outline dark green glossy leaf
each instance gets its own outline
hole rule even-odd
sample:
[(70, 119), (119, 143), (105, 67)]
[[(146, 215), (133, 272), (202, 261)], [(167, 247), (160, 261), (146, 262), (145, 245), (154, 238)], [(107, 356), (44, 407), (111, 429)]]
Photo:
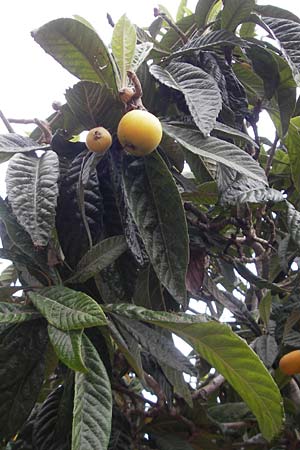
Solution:
[(295, 188), (296, 188), (299, 194), (300, 190), (300, 160), (299, 156), (300, 136), (300, 116), (291, 119), (287, 135), (285, 139), (285, 144), (287, 148), (289, 157), (290, 163), (291, 172)]
[(300, 53), (299, 49), (300, 31), (300, 23), (294, 22), (290, 20), (286, 19), (271, 18), (267, 17), (269, 18), (264, 18), (264, 20), (274, 34), (277, 40), (279, 41), (285, 56), (290, 65), (297, 83), (299, 86), (300, 80)]
[(8, 324), (9, 323), (13, 324), (14, 323), (18, 323), (31, 320), (33, 319), (40, 318), (40, 314), (35, 310), (25, 305), (18, 304), (16, 303), (12, 303), (0, 302), (0, 323), (4, 323)]
[(59, 169), (58, 158), (55, 152), (49, 151), (39, 157), (22, 154), (17, 154), (10, 160), (6, 175), (6, 182), (8, 197), (10, 203), (13, 211), (19, 222), (29, 234), (35, 246), (40, 247), (47, 245), (55, 222), (55, 210), (57, 201), (58, 189), (57, 181), (59, 174)]
[(112, 409), (112, 398), (110, 381), (107, 374), (105, 367), (99, 355), (94, 347), (87, 337), (83, 334), (83, 353), (85, 365), (88, 369), (88, 373), (83, 373), (77, 372), (75, 376), (75, 383), (72, 436), (72, 450), (106, 450), (108, 446), (111, 431)]
[(0, 410), (0, 439), (12, 437), (21, 427), (29, 415), (36, 401), (43, 382), (44, 370), (44, 358), (47, 342), (47, 331), (44, 323), (38, 320), (34, 320), (11, 327), (1, 334), (0, 339), (0, 395), (1, 399)]
[(129, 206), (156, 274), (162, 283), (179, 303), (186, 303), (186, 297), (185, 278), (188, 260), (188, 244), (186, 220), (178, 190), (171, 175), (166, 166), (158, 154), (155, 152), (144, 158), (125, 157), (123, 163), (123, 172), (124, 184)]
[(228, 167), (237, 171), (238, 172), (267, 184), (265, 173), (263, 169), (259, 165), (251, 156), (231, 143), (223, 141), (213, 137), (209, 137), (205, 139), (201, 136), (201, 133), (195, 130), (179, 128), (165, 123), (163, 123), (164, 131), (175, 139), (184, 147), (188, 150), (200, 156), (209, 158)]
[(101, 241), (90, 249), (86, 255), (79, 261), (75, 274), (68, 279), (68, 283), (80, 282), (84, 282), (96, 275), (96, 274), (116, 260), (119, 256), (127, 250), (127, 246), (126, 241), (123, 235), (119, 236), (114, 236)]
[(48, 321), (52, 325), (64, 331), (80, 329), (87, 327), (100, 326), (107, 324), (106, 318), (100, 306), (93, 299), (83, 292), (79, 292), (63, 286), (52, 286), (54, 287), (45, 288), (38, 292), (30, 292), (29, 297), (35, 306)]
[(67, 89), (65, 96), (66, 96), (67, 103), (73, 114), (86, 130), (99, 126), (102, 126), (108, 129), (112, 134), (116, 129), (122, 114), (122, 105), (111, 88), (92, 81), (80, 81), (71, 88)]
[(168, 86), (181, 92), (184, 96), (187, 104), (195, 122), (201, 132), (206, 135), (215, 127), (216, 119), (222, 106), (221, 95), (216, 82), (211, 76), (199, 68), (187, 63), (177, 62), (172, 62), (165, 68), (155, 65), (151, 66), (150, 71), (160, 82)]
[(82, 356), (81, 348), (82, 336), (83, 330), (77, 330), (63, 331), (51, 325), (48, 325), (48, 333), (50, 341), (58, 357), (66, 366), (75, 371), (83, 372), (87, 372)]
[(195, 11), (195, 21), (200, 29), (202, 27), (206, 24), (208, 15), (213, 6), (216, 2), (216, 0), (198, 0)]
[(27, 137), (22, 136), (15, 133), (11, 133), (9, 134), (0, 135), (0, 162), (2, 163), (8, 160), (16, 153), (26, 153), (35, 151), (40, 150), (48, 150), (51, 148), (47, 145), (40, 145), (35, 141)]
[(82, 80), (94, 81), (103, 84), (117, 92), (114, 63), (106, 46), (95, 31), (85, 24), (78, 20), (69, 18), (62, 18), (51, 21), (32, 32), (32, 36), (38, 44), (72, 74)]
[(241, 23), (247, 20), (250, 14), (253, 10), (255, 6), (255, 0), (225, 0), (224, 7), (222, 11), (222, 16), (221, 21), (222, 27), (230, 31), (235, 31), (236, 27)]

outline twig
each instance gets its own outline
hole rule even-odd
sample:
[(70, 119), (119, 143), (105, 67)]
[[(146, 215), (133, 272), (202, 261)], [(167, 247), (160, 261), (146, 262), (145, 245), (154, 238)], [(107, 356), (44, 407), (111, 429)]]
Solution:
[(195, 400), (200, 398), (201, 399), (205, 401), (207, 401), (209, 396), (212, 394), (224, 383), (225, 379), (222, 375), (219, 374), (209, 383), (205, 386), (197, 390), (193, 393), (192, 398)]
[[(43, 142), (49, 144), (51, 143), (52, 138), (52, 134), (51, 130), (50, 125), (49, 123), (36, 118), (32, 119), (21, 119), (9, 118), (7, 119), (9, 123), (24, 124), (34, 124), (38, 126), (42, 132), (42, 138), (38, 140), (40, 141), (38, 142)], [(56, 117), (61, 114), (60, 110), (55, 117)]]
[(276, 132), (274, 141), (269, 151), (269, 155), (266, 166), (265, 170), (266, 176), (268, 176), (270, 172), (272, 165), (273, 160), (277, 146), (278, 140), (279, 142), (279, 137)]
[(1, 109), (0, 112), (0, 118), (1, 118), (9, 133), (14, 133), (14, 130), (11, 125), (9, 121), (5, 116), (2, 111)]
[(160, 11), (159, 10), (158, 8), (154, 8), (154, 16), (156, 17), (160, 17), (167, 22), (170, 27), (174, 29), (174, 30), (179, 36), (183, 43), (184, 44), (188, 42), (188, 38), (185, 34), (169, 17), (164, 13)]

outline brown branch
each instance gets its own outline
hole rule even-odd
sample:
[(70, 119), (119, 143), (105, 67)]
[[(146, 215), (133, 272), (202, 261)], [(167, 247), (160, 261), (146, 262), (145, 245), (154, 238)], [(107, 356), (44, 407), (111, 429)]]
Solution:
[(210, 382), (205, 386), (195, 391), (192, 396), (193, 400), (200, 399), (207, 401), (209, 396), (219, 389), (220, 386), (224, 383), (225, 379), (222, 375), (219, 374)]
[(0, 117), (2, 120), (9, 133), (14, 133), (14, 130), (9, 121), (5, 116), (3, 112), (0, 109)]
[(158, 8), (154, 8), (154, 16), (156, 17), (160, 17), (167, 22), (170, 27), (174, 29), (174, 30), (179, 36), (183, 43), (184, 44), (188, 42), (188, 38), (185, 34), (169, 17), (164, 13), (160, 11), (159, 10)]
[[(38, 126), (42, 132), (42, 136), (39, 140), (39, 142), (50, 144), (52, 139), (52, 134), (49, 122), (43, 121), (37, 118), (31, 119), (22, 119), (8, 118), (9, 123), (24, 124), (34, 124)], [(58, 112), (55, 116), (55, 118), (62, 113)], [(51, 123), (53, 122), (54, 118), (53, 119)]]
[(269, 151), (269, 154), (265, 170), (265, 171), (267, 178), (270, 172), (275, 154), (277, 146), (278, 140), (279, 142), (279, 137), (276, 132), (274, 141)]

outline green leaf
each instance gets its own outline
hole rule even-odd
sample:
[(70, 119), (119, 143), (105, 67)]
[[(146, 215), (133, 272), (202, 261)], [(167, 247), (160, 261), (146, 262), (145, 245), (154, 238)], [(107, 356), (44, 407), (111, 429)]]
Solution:
[(183, 18), (185, 14), (185, 12), (187, 5), (187, 0), (180, 0), (180, 2), (177, 10), (176, 17), (176, 22), (177, 22)]
[(187, 63), (177, 62), (172, 62), (165, 68), (155, 65), (151, 66), (150, 71), (160, 82), (168, 86), (181, 92), (184, 96), (187, 104), (195, 122), (199, 129), (204, 135), (208, 135), (215, 125), (217, 117), (221, 109), (222, 105), (221, 95), (217, 84), (211, 76), (199, 68)]
[(287, 135), (284, 142), (287, 148), (290, 162), (291, 173), (295, 188), (297, 189), (298, 193), (300, 193), (300, 160), (299, 156), (300, 138), (300, 116), (291, 119)]
[(141, 65), (146, 59), (152, 50), (154, 45), (152, 42), (143, 42), (141, 43), (136, 45), (135, 51), (131, 66), (131, 71), (136, 72)]
[(80, 329), (87, 327), (100, 326), (106, 325), (107, 321), (101, 307), (90, 297), (86, 294), (61, 286), (56, 286), (43, 289), (39, 293), (35, 292), (29, 292), (29, 298), (35, 306), (51, 325), (64, 331)]
[(280, 82), (280, 78), (278, 65), (275, 58), (269, 50), (257, 45), (252, 45), (246, 49), (246, 53), (248, 57), (252, 62), (252, 66), (255, 72), (263, 80), (266, 98), (271, 100)]
[(272, 295), (270, 291), (262, 298), (262, 299), (259, 304), (259, 310), (260, 316), (264, 323), (267, 328), (268, 326), (271, 312), (272, 308)]
[(84, 372), (88, 370), (85, 365), (82, 356), (81, 346), (83, 329), (75, 330), (63, 331), (51, 325), (48, 325), (48, 333), (50, 341), (58, 357), (66, 366), (75, 371)]
[(215, 126), (211, 134), (214, 136), (214, 135), (228, 138), (229, 136), (233, 138), (235, 140), (237, 140), (250, 143), (253, 147), (257, 147), (257, 145), (255, 141), (247, 134), (241, 131), (224, 124), (220, 122), (216, 122)]
[(35, 310), (25, 305), (18, 304), (16, 303), (12, 303), (0, 302), (0, 323), (18, 323), (31, 320), (33, 319), (40, 318), (40, 314)]
[(286, 19), (268, 18), (264, 18), (265, 22), (272, 31), (274, 35), (279, 42), (281, 46), (284, 55), (291, 67), (295, 80), (299, 87), (300, 83), (300, 54), (299, 50), (300, 30), (300, 24)]
[(235, 47), (233, 46), (247, 47), (247, 43), (241, 39), (233, 33), (226, 30), (218, 30), (207, 33), (195, 38), (189, 40), (180, 50), (173, 52), (171, 56), (168, 59), (188, 54), (192, 54), (196, 51), (204, 50), (208, 50), (217, 47), (224, 46)]
[(72, 442), (72, 450), (106, 450), (108, 446), (111, 430), (112, 408), (112, 398), (110, 382), (104, 365), (97, 351), (87, 337), (83, 335), (82, 344), (83, 342), (83, 352), (85, 364), (88, 369), (88, 373), (83, 373), (77, 372), (75, 376), (74, 408), (73, 413)]
[(46, 328), (44, 322), (39, 320), (28, 321), (9, 328), (5, 331), (1, 333), (0, 342), (0, 439), (10, 438), (18, 432), (32, 410), (37, 400), (43, 381), (45, 365), (45, 357), (47, 342), (48, 342)]
[(118, 236), (114, 236), (101, 241), (90, 249), (79, 262), (74, 275), (66, 281), (69, 283), (83, 283), (94, 276), (103, 269), (113, 262), (123, 253), (127, 250), (127, 244), (123, 235)]
[(108, 129), (112, 132), (116, 129), (122, 114), (122, 105), (111, 89), (98, 83), (90, 81), (82, 81), (67, 90), (65, 95), (69, 107), (74, 115), (86, 130), (96, 127), (100, 125)]
[(202, 323), (207, 322), (208, 318), (205, 314), (190, 315), (183, 313), (174, 313), (162, 311), (155, 311), (131, 304), (127, 303), (115, 303), (113, 304), (109, 304), (103, 305), (104, 311), (116, 314), (128, 318), (156, 324), (167, 323), (176, 323), (180, 324), (185, 325), (196, 323)]
[(224, 28), (230, 31), (234, 31), (240, 23), (246, 21), (251, 12), (254, 10), (255, 4), (255, 0), (226, 0), (224, 3), (224, 7), (222, 12), (221, 21), (222, 28)]
[(255, 11), (257, 11), (261, 16), (265, 17), (269, 17), (281, 19), (287, 19), (296, 22), (300, 23), (300, 19), (294, 14), (290, 11), (284, 9), (273, 5), (260, 5), (256, 4), (255, 7)]
[[(109, 305), (110, 309), (118, 310), (120, 314), (137, 319), (140, 315), (140, 320), (152, 322), (176, 334), (185, 340), (227, 380), (242, 398), (256, 417), (263, 435), (268, 440), (272, 440), (281, 430), (283, 422), (283, 410), (282, 401), (279, 390), (272, 377), (258, 357), (242, 338), (238, 336), (226, 325), (214, 322), (190, 323), (197, 320), (197, 317), (185, 314), (181, 315), (151, 311), (129, 305)], [(171, 320), (172, 316), (178, 316), (178, 320)], [(183, 316), (189, 316), (184, 324)]]
[(135, 27), (133, 25), (129, 20), (125, 13), (118, 21), (115, 25), (112, 38), (111, 45), (113, 54), (120, 72), (120, 76), (121, 80), (120, 84), (120, 88), (126, 87), (127, 83), (127, 71), (131, 69), (132, 64), (135, 52), (136, 41), (137, 39)]
[(173, 331), (183, 337), (214, 367), (220, 372), (239, 394), (256, 417), (263, 435), (268, 440), (274, 438), (281, 430), (283, 419), (283, 412), (281, 396), (277, 386), (269, 373), (258, 358), (247, 345), (244, 341), (234, 334), (226, 325), (214, 323), (208, 323), (200, 325), (192, 325), (184, 330), (179, 332), (179, 327), (172, 327)]
[(239, 80), (243, 85), (246, 91), (247, 97), (249, 102), (253, 105), (257, 104), (257, 101), (263, 99), (265, 94), (264, 89), (263, 80), (254, 72), (250, 66), (243, 64), (236, 63), (232, 66), (235, 74)]
[(10, 160), (6, 175), (6, 182), (8, 197), (10, 203), (13, 211), (19, 222), (30, 235), (34, 245), (39, 248), (48, 244), (52, 230), (55, 224), (55, 213), (58, 191), (58, 187), (57, 182), (59, 174), (59, 167), (58, 158), (55, 152), (49, 151), (39, 157), (22, 154), (17, 154)]
[(202, 27), (207, 23), (207, 18), (209, 14), (210, 11), (216, 2), (216, 0), (198, 0), (195, 11), (195, 21), (200, 29)]
[(184, 379), (183, 373), (175, 368), (163, 363), (160, 360), (159, 364), (168, 381), (172, 384), (175, 395), (176, 394), (183, 398), (189, 406), (191, 408), (193, 408), (193, 402), (190, 387)]
[(75, 19), (67, 18), (61, 18), (49, 22), (31, 33), (36, 42), (48, 53), (72, 74), (82, 80), (98, 82), (112, 88), (115, 93), (117, 93), (117, 88), (116, 79), (117, 73), (114, 62), (107, 48), (96, 32), (88, 26)]
[(200, 132), (196, 130), (182, 128), (163, 123), (163, 128), (166, 133), (175, 139), (184, 147), (188, 150), (199, 156), (209, 158), (251, 178), (255, 179), (267, 184), (265, 173), (263, 169), (259, 165), (250, 155), (236, 146), (228, 142), (223, 141), (213, 137), (203, 138)]
[(8, 266), (1, 272), (0, 277), (0, 285), (3, 286), (9, 286), (17, 281), (18, 276), (16, 268), (14, 265), (15, 264), (11, 264)]
[(271, 368), (278, 354), (278, 345), (274, 337), (268, 334), (257, 337), (254, 342), (251, 346), (258, 355), (268, 369)]
[(15, 133), (8, 133), (10, 134), (0, 135), (0, 164), (8, 160), (16, 153), (26, 153), (35, 151), (40, 150), (48, 150), (51, 148), (47, 145), (40, 145), (35, 141), (27, 137), (19, 135)]
[(176, 185), (167, 167), (156, 151), (144, 158), (125, 157), (123, 161), (123, 176), (125, 189), (129, 206), (154, 269), (161, 282), (179, 303), (185, 304), (186, 298), (185, 278), (187, 269), (189, 252), (186, 220), (180, 196)]
[(286, 201), (287, 207), (287, 222), (288, 230), (292, 238), (296, 245), (300, 248), (300, 212), (297, 210), (295, 208), (291, 203), (287, 202)]

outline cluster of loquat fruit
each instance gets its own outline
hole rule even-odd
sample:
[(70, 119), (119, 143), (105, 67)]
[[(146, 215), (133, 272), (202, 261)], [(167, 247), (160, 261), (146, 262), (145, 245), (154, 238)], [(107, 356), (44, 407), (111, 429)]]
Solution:
[[(123, 116), (119, 123), (117, 131), (118, 139), (125, 151), (136, 156), (144, 156), (152, 152), (159, 144), (162, 138), (162, 127), (160, 121), (152, 114), (145, 110), (136, 109), (130, 111)], [(86, 145), (89, 151), (100, 153), (105, 153), (112, 144), (112, 137), (108, 130), (103, 127), (98, 127), (90, 130), (87, 135), (86, 140)]]

